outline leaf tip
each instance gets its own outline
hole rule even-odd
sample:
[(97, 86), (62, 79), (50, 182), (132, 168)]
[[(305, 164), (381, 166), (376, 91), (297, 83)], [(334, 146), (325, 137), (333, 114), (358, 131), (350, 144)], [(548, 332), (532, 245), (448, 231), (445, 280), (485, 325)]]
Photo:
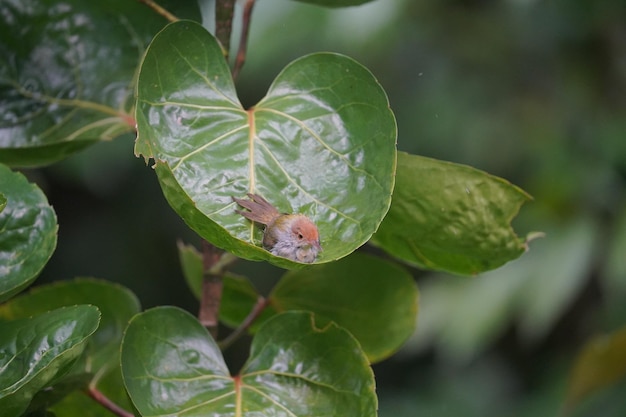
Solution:
[(545, 232), (538, 231), (535, 231), (528, 233), (524, 241), (523, 246), (526, 253), (529, 249), (529, 243), (534, 240), (543, 238), (547, 235), (546, 234)]

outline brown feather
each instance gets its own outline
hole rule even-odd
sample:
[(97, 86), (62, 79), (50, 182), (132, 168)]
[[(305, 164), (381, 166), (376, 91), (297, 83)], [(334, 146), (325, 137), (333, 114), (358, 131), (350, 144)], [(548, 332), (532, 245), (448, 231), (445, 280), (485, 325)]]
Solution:
[(253, 221), (266, 225), (272, 224), (281, 214), (276, 208), (259, 195), (248, 193), (247, 195), (251, 200), (245, 200), (232, 197), (233, 200), (239, 205), (249, 210), (250, 211), (234, 210), (239, 214)]

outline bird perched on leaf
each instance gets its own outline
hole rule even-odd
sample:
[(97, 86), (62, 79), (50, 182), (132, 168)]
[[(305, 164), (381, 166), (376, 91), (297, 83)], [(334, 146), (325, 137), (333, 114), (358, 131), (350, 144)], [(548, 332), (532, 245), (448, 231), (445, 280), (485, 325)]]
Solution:
[(232, 197), (237, 204), (250, 211), (235, 210), (237, 213), (252, 221), (265, 225), (263, 240), (263, 247), (271, 253), (297, 262), (308, 263), (314, 262), (318, 254), (322, 249), (320, 244), (318, 230), (315, 224), (306, 216), (302, 214), (287, 214), (279, 212), (276, 208), (259, 195), (248, 193), (249, 201)]

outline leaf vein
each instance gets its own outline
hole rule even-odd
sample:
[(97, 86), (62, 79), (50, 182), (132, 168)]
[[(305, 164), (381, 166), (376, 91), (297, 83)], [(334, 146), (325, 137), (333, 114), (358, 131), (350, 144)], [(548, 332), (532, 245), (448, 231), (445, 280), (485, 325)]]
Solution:
[(263, 110), (286, 118), (294, 122), (307, 132), (319, 143), (330, 152), (343, 161), (351, 170), (363, 173), (373, 181), (379, 188), (384, 189), (373, 174), (361, 168), (354, 165), (345, 155), (338, 152), (327, 144), (322, 138), (301, 120), (284, 112), (268, 108), (256, 109), (258, 110)]
[(285, 176), (289, 182), (290, 182), (304, 194), (307, 196), (318, 205), (325, 207), (331, 211), (336, 213), (342, 217), (355, 223), (360, 225), (360, 221), (321, 201), (307, 191), (300, 185), (290, 176), (282, 165), (270, 150), (269, 150), (265, 144), (259, 141), (259, 146), (263, 147), (275, 163)]
[(255, 392), (261, 396), (267, 399), (278, 407), (282, 409), (290, 416), (294, 417), (298, 417), (297, 415), (292, 412), (285, 406), (279, 402), (278, 402), (272, 398), (264, 392), (252, 386), (248, 385), (243, 385), (242, 388), (247, 388)]
[(174, 167), (172, 168), (172, 172), (176, 171), (185, 160), (194, 155), (206, 149), (233, 134), (248, 127), (247, 125), (242, 125), (225, 133), (209, 142), (181, 157)]
[(227, 101), (231, 103), (236, 107), (240, 107), (239, 103), (235, 102), (224, 94), (221, 90), (219, 90), (211, 80), (201, 71), (194, 66), (187, 58), (174, 44), (173, 44), (171, 45), (174, 50), (184, 62), (188, 65), (190, 69), (202, 79), (207, 85), (210, 88)]

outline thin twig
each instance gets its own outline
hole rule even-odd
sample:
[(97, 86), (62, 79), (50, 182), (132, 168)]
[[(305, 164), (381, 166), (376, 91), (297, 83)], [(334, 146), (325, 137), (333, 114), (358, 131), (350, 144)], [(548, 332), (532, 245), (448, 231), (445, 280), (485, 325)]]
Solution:
[(232, 23), (234, 12), (235, 0), (217, 0), (215, 8), (216, 37), (221, 44), (224, 51), (225, 58), (228, 59), (230, 45), (230, 41), (232, 29)]
[(261, 296), (259, 296), (255, 305), (252, 310), (249, 314), (239, 326), (230, 334), (225, 338), (218, 343), (221, 350), (224, 350), (234, 343), (251, 325), (260, 315), (263, 311), (269, 304), (269, 300)]
[(247, 0), (244, 6), (242, 18), (242, 30), (236, 58), (233, 69), (232, 74), (233, 79), (236, 80), (246, 60), (246, 56), (249, 33), (252, 12), (255, 4), (255, 0)]
[(178, 19), (178, 18), (162, 7), (154, 2), (153, 0), (137, 0), (140, 2), (145, 4), (152, 9), (157, 13), (164, 17), (170, 22), (174, 22), (180, 19)]
[(134, 417), (134, 414), (124, 409), (115, 403), (107, 397), (100, 391), (94, 386), (90, 385), (86, 391), (87, 395), (89, 396), (105, 408), (114, 414), (120, 417)]
[(202, 325), (206, 327), (216, 339), (219, 320), (219, 309), (222, 296), (223, 282), (223, 276), (227, 267), (237, 259), (234, 256), (217, 248), (205, 240), (202, 240), (203, 274), (202, 293), (198, 318)]

